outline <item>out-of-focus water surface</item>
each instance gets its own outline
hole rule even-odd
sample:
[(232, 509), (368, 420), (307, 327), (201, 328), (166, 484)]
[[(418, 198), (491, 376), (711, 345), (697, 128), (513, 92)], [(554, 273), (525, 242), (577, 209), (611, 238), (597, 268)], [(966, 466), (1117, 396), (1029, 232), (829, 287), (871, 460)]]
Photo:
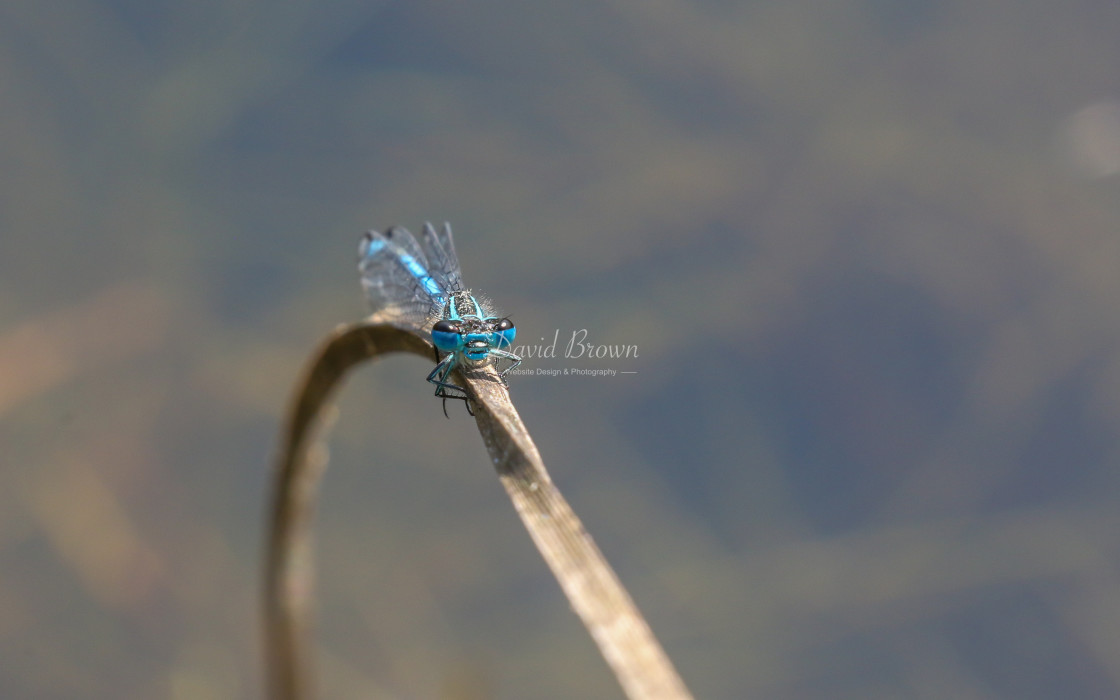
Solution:
[[(0, 663), (0, 696), (7, 698), (252, 698), (262, 694), (257, 614), (263, 507), (280, 415), (302, 363), (324, 333), (365, 313), (355, 270), (356, 241), (365, 228), (453, 221), (466, 278), (516, 320), (520, 343), (558, 344), (556, 358), (527, 358), (524, 368), (634, 371), (612, 377), (520, 375), (511, 390), (555, 478), (632, 592), (692, 690), (701, 698), (1116, 698), (1120, 689), (1120, 8), (1114, 2), (878, 1), (514, 3), (89, 0), (34, 2), (0, 1)], [(432, 363), (397, 356), (360, 372), (343, 392), (318, 519), (320, 689), (324, 698), (621, 698), (621, 693), (521, 527), (461, 406), (446, 420), (423, 379)], [(637, 345), (637, 359), (564, 358), (566, 343), (581, 330), (593, 345)]]

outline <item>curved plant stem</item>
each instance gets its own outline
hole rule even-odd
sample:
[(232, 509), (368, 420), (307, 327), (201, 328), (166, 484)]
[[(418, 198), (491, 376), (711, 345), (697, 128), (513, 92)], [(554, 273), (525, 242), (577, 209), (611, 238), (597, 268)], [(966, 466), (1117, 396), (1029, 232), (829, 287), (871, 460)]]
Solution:
[[(682, 699), (691, 697), (645, 621), (573, 511), (549, 478), (537, 449), (494, 371), (460, 373), (455, 379), (469, 390), (478, 427), (502, 482), (527, 530), (630, 699)], [(279, 700), (308, 700), (312, 684), (310, 662), (310, 626), (313, 579), (311, 525), (318, 484), (326, 463), (326, 451), (315, 447), (324, 408), (350, 368), (390, 352), (408, 352), (434, 358), (434, 347), (425, 339), (409, 331), (370, 321), (339, 328), (321, 344), (303, 377), (289, 411), (275, 472), (269, 525), (265, 577), (265, 634), (269, 697)]]

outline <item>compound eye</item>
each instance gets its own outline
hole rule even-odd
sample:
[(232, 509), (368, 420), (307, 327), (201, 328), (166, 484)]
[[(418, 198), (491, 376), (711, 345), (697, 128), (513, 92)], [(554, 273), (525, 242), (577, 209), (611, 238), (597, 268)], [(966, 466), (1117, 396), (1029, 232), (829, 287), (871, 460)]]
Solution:
[(432, 325), (431, 335), (433, 342), (438, 349), (445, 352), (453, 352), (461, 349), (464, 345), (465, 341), (462, 325), (458, 320), (441, 320)]
[(491, 330), (490, 342), (493, 347), (504, 350), (512, 345), (516, 334), (516, 330), (513, 323), (507, 318), (503, 318), (491, 322)]

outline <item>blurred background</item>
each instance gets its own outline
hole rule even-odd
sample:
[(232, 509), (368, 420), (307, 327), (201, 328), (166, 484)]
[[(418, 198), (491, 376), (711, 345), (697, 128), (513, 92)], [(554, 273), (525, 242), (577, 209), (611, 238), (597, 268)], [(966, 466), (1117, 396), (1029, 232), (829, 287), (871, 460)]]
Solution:
[[(695, 695), (705, 698), (1117, 698), (1120, 684), (1120, 5), (1103, 0), (1060, 3), (960, 0), (491, 2), (0, 0), (0, 696), (7, 698), (260, 698), (258, 595), (264, 506), (280, 417), (302, 365), (325, 332), (366, 314), (355, 271), (357, 238), (367, 228), (452, 221), (466, 279), (518, 323), (520, 344), (559, 335), (558, 358), (528, 358), (523, 368), (634, 371), (612, 377), (519, 375), (511, 391), (554, 477), (627, 585)], [(399, 355), (360, 370), (341, 394), (318, 518), (320, 696), (336, 698), (621, 698), (621, 692), (516, 518), (465, 410), (432, 399), (424, 359)], [(567, 338), (584, 329), (589, 343), (637, 346), (637, 359), (563, 358)]]

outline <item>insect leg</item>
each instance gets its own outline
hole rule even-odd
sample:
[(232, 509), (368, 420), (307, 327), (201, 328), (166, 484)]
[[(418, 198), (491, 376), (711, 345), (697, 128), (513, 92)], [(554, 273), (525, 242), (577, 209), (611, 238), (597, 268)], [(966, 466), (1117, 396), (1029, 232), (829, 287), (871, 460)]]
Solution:
[(503, 359), (508, 360), (512, 363), (499, 373), (499, 377), (508, 388), (508, 382), (505, 377), (508, 372), (520, 365), (522, 361), (521, 357), (507, 351), (495, 349), (491, 348), (490, 354)]

